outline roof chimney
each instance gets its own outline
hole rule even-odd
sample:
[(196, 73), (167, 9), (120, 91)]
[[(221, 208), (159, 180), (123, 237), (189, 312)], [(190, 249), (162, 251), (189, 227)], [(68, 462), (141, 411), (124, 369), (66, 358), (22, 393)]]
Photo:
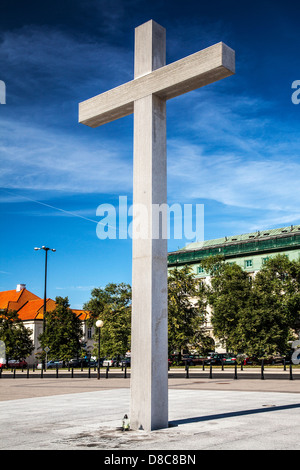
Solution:
[(16, 288), (16, 292), (20, 292), (21, 290), (26, 289), (26, 284), (18, 284)]

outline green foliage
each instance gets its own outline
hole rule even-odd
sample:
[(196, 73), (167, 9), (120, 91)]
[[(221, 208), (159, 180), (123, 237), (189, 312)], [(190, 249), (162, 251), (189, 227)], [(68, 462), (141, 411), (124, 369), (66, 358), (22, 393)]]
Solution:
[[(110, 283), (104, 288), (96, 288), (92, 290), (90, 301), (85, 304), (84, 308), (91, 312), (93, 325), (100, 318), (103, 322), (103, 326), (101, 329), (101, 333), (100, 355), (109, 357), (124, 356), (131, 346), (131, 289), (130, 285), (123, 283), (118, 284)], [(98, 342), (99, 328), (95, 327), (95, 347), (93, 353), (98, 357)]]
[(0, 323), (0, 339), (5, 343), (6, 351), (6, 358), (9, 359), (20, 360), (24, 359), (31, 354), (34, 349), (33, 342), (31, 338), (32, 331), (24, 326), (22, 321), (19, 318), (17, 312), (5, 310), (6, 311), (1, 312)]
[(200, 283), (187, 265), (181, 268), (175, 268), (169, 271), (168, 282), (168, 341), (169, 355), (171, 355), (175, 350), (179, 352), (184, 349), (192, 348), (198, 350), (202, 348), (206, 338), (203, 327), (206, 313), (205, 302), (205, 289), (201, 282)]
[(51, 312), (47, 312), (45, 316), (46, 322), (45, 332), (39, 338), (43, 351), (46, 346), (50, 348), (47, 359), (67, 361), (74, 357), (79, 357), (83, 355), (84, 351), (81, 341), (83, 335), (81, 321), (70, 308), (68, 297), (56, 297), (55, 301), (57, 305), (55, 309)]
[(220, 258), (215, 260), (211, 258), (206, 260), (202, 264), (206, 271), (211, 274), (211, 285), (207, 290), (207, 295), (208, 301), (213, 311), (211, 321), (213, 327), (214, 335), (223, 343), (224, 343), (229, 351), (238, 352), (241, 347), (240, 326), (243, 325), (243, 312), (248, 303), (251, 290), (251, 284), (248, 274), (235, 264), (226, 263)]
[[(283, 353), (287, 352), (290, 348), (288, 341), (292, 339), (292, 332), (299, 327), (300, 299), (300, 261), (291, 261), (284, 255), (279, 255), (273, 258), (270, 258), (263, 268), (257, 273), (253, 282), (251, 301), (245, 315), (244, 337), (251, 354), (262, 355), (268, 355), (276, 352)], [(255, 335), (255, 342), (252, 340)]]
[[(169, 273), (168, 284), (168, 314), (169, 348), (170, 355), (174, 350), (180, 350), (188, 346), (197, 349), (207, 344), (207, 339), (204, 333), (203, 324), (205, 315), (204, 288), (186, 266), (179, 270), (174, 270)], [(99, 318), (103, 321), (101, 333), (100, 355), (112, 357), (125, 354), (131, 347), (131, 287), (126, 284), (115, 284), (111, 283), (104, 288), (97, 288), (92, 291), (90, 301), (85, 304), (84, 308), (92, 313), (93, 323)], [(98, 357), (98, 339), (99, 329), (95, 327), (95, 348), (93, 352)]]
[(211, 286), (208, 292), (208, 301), (213, 310), (211, 319), (215, 336), (225, 343), (228, 351), (245, 353), (259, 356), (270, 355), (278, 352), (284, 354), (289, 348), (289, 341), (292, 337), (293, 328), (299, 328), (300, 296), (300, 261), (291, 261), (284, 255), (277, 255), (276, 257), (270, 258), (259, 272), (253, 277), (241, 269), (238, 265), (226, 263), (220, 259), (210, 259), (203, 262), (203, 266), (212, 274)]

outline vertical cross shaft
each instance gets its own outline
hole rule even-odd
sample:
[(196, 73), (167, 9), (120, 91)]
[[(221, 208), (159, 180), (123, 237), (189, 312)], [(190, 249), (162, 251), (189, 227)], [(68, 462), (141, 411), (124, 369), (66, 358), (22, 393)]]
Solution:
[[(80, 103), (79, 108), (79, 121), (88, 126), (96, 127), (128, 115), (134, 112), (134, 125), (133, 228), (132, 303), (131, 388), (131, 428), (150, 430), (167, 427), (168, 423), (168, 388), (167, 351), (168, 347), (167, 326), (167, 248), (166, 227), (167, 221), (163, 219), (161, 227), (157, 228), (157, 206), (167, 203), (166, 150), (166, 100), (199, 88), (229, 76), (235, 73), (235, 52), (222, 42), (165, 66), (165, 30), (155, 22), (150, 21), (136, 28), (135, 47), (135, 76), (134, 80)], [(141, 207), (148, 215), (143, 220), (136, 216)], [(139, 230), (138, 226), (143, 224), (140, 228), (140, 238), (137, 237)], [(148, 229), (148, 237), (144, 236)]]
[[(133, 197), (134, 207), (143, 206), (149, 216), (145, 222), (148, 229), (148, 237), (133, 238), (132, 293), (131, 398), (131, 410), (130, 419), (132, 428), (150, 430), (168, 427), (168, 369), (167, 365), (168, 353), (167, 324), (167, 239), (161, 238), (164, 231), (160, 230), (160, 237), (153, 239), (152, 235), (153, 225), (153, 204), (162, 204), (167, 202), (166, 133), (166, 101), (151, 94), (134, 101), (134, 154)], [(165, 49), (165, 29), (152, 20), (136, 28), (135, 35), (135, 79), (165, 65), (166, 56)], [(134, 217), (133, 222), (133, 231), (136, 222)]]

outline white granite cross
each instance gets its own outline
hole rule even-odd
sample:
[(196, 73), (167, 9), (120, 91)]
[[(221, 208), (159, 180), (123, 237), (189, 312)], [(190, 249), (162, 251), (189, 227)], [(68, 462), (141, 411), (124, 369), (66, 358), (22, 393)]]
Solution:
[[(166, 139), (166, 100), (214, 82), (235, 73), (235, 54), (233, 50), (221, 42), (166, 66), (165, 29), (152, 20), (136, 28), (135, 33), (135, 49), (134, 80), (85, 101), (79, 104), (79, 122), (92, 127), (96, 127), (130, 114), (134, 112), (133, 206), (142, 204), (147, 210), (150, 233), (153, 226), (153, 204), (167, 204)], [(153, 430), (168, 427), (168, 345), (167, 298), (167, 239), (160, 234), (160, 238), (133, 238), (132, 273), (132, 326), (131, 365), (131, 396), (130, 425), (132, 429)]]

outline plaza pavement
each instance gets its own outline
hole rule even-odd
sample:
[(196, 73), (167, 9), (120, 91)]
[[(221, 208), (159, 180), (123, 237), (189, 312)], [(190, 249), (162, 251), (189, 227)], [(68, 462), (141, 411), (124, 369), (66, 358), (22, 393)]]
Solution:
[(167, 450), (174, 452), (200, 450), (300, 450), (300, 374), (294, 375), (294, 380), (289, 380), (288, 372), (266, 372), (263, 380), (250, 374), (245, 373), (236, 380), (231, 373), (223, 374), (215, 374), (215, 378), (209, 378), (207, 372), (198, 374), (191, 371), (189, 378), (185, 378), (184, 372), (175, 374), (169, 373), (169, 428), (150, 432), (140, 431), (121, 432), (120, 428), (124, 413), (129, 415), (130, 393), (130, 378), (123, 378), (121, 374), (98, 380), (94, 377), (79, 376), (75, 378), (47, 376), (42, 379), (38, 376), (27, 379), (23, 376), (0, 378), (0, 450), (103, 450), (117, 453), (121, 451), (140, 450), (148, 451)]

